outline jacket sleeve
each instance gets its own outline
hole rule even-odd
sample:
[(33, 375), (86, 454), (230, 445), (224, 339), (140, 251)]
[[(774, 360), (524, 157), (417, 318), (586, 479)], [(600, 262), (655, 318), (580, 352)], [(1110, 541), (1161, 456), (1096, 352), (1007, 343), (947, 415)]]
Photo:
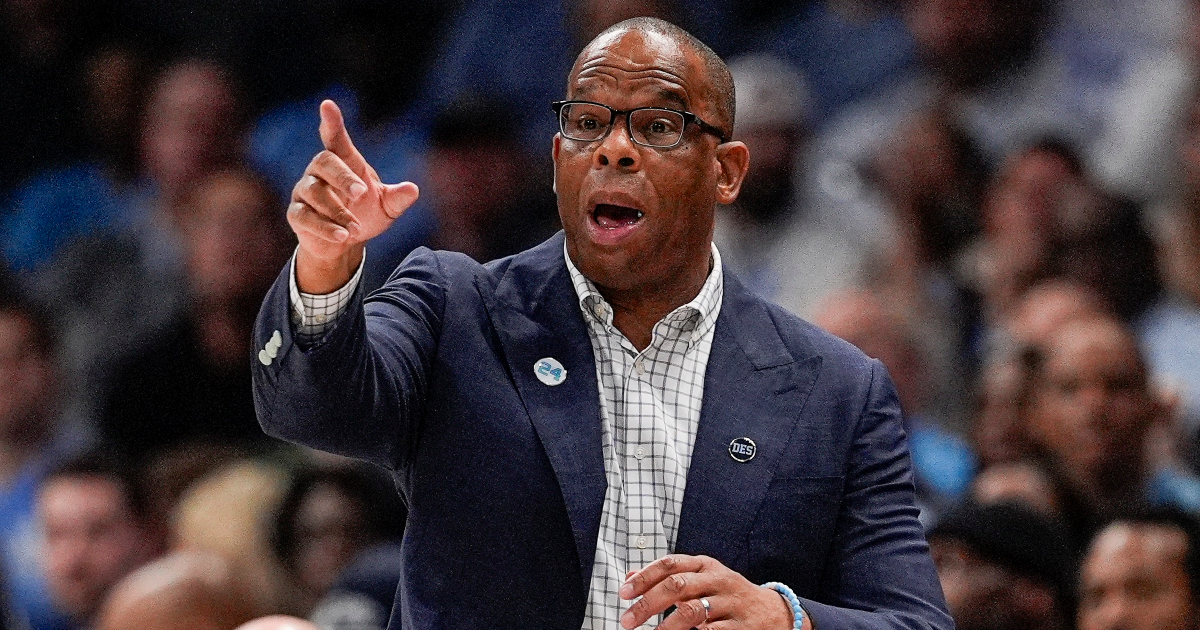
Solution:
[(931, 558), (915, 504), (912, 472), (899, 402), (893, 385), (881, 363), (872, 359), (870, 389), (854, 435), (848, 460), (845, 494), (838, 518), (833, 549), (823, 573), (821, 602), (801, 600), (817, 630), (892, 630), (897, 629), (948, 630), (955, 627), (947, 611), (941, 586)]
[(423, 247), (412, 254), (383, 287), (364, 300), (360, 284), (347, 309), (320, 341), (305, 350), (295, 344), (290, 316), (289, 277), (293, 270), (287, 265), (264, 300), (254, 332), (253, 387), (255, 406), (261, 427), (269, 435), (321, 450), (361, 459), (392, 469), (401, 467), (416, 440), (445, 308), (447, 280), (437, 255)]

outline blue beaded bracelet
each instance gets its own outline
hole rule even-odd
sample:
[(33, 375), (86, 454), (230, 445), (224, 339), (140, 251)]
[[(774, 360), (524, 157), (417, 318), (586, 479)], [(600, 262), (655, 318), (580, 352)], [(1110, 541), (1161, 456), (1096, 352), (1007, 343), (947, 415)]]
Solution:
[(763, 587), (772, 589), (778, 592), (791, 608), (793, 616), (793, 630), (801, 630), (806, 616), (804, 611), (801, 606), (798, 598), (789, 586), (777, 582), (769, 582), (762, 585)]

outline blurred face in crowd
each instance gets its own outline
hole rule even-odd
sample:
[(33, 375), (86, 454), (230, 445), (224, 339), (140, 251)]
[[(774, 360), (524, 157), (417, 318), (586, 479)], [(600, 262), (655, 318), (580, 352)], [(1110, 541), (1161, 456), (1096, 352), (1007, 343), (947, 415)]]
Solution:
[(201, 302), (223, 302), (245, 298), (259, 299), (284, 257), (285, 233), (276, 212), (277, 202), (265, 185), (246, 175), (235, 171), (225, 171), (208, 177), (189, 193), (180, 222), (186, 237), (186, 259), (192, 291)]
[(49, 416), (54, 390), (54, 372), (52, 358), (35, 344), (34, 326), (24, 315), (10, 312), (0, 312), (0, 382), (5, 383), (0, 389), (0, 440), (11, 441), (39, 433), (44, 423), (43, 419)]
[(44, 533), (43, 556), (47, 580), (54, 602), (78, 621), (90, 622), (110, 588), (129, 572), (148, 559), (150, 546), (146, 530), (131, 511), (121, 486), (113, 480), (94, 476), (65, 476), (53, 478), (43, 488), (39, 496), (38, 507)]
[(984, 81), (1006, 66), (1013, 59), (1026, 54), (1039, 25), (1041, 2), (1002, 0), (907, 0), (905, 17), (923, 61), (951, 83), (961, 86), (969, 86)]
[[(735, 200), (746, 171), (746, 146), (736, 142), (721, 144), (717, 137), (690, 123), (678, 145), (670, 148), (655, 148), (634, 144), (627, 130), (625, 116), (619, 116), (607, 137), (589, 142), (570, 140), (556, 133), (553, 150), (558, 207), (572, 261), (603, 290), (665, 295), (664, 300), (678, 299), (680, 291), (698, 288), (708, 274), (714, 205)], [(698, 53), (665, 36), (649, 32), (628, 30), (609, 33), (593, 41), (579, 56), (569, 79), (567, 100), (589, 100), (620, 110), (654, 106), (694, 112), (699, 118), (728, 132), (729, 121), (719, 119), (714, 86)]]
[(1146, 434), (1159, 412), (1158, 405), (1148, 388), (1146, 371), (1133, 336), (1121, 323), (1107, 318), (1085, 318), (1067, 323), (1055, 331), (1044, 348), (1044, 365), (1034, 384), (1030, 411), (1031, 429), (1035, 439), (1051, 455), (1067, 477), (1082, 490), (1096, 492), (1109, 488), (1120, 488), (1141, 482)]
[(368, 543), (365, 527), (365, 512), (368, 508), (333, 484), (318, 483), (307, 493), (296, 514), (296, 545), (294, 567), (298, 578), (304, 588), (312, 593), (321, 594), (327, 591), (339, 575)]
[(207, 171), (229, 163), (240, 149), (236, 121), (236, 102), (233, 88), (225, 73), (216, 65), (193, 61), (180, 64), (166, 70), (154, 85), (147, 107), (143, 124), (141, 142), (144, 167), (167, 199), (172, 200), (195, 178)]
[(1185, 566), (1188, 541), (1185, 534), (1177, 528), (1162, 525), (1117, 523), (1105, 529), (1093, 540), (1083, 564), (1080, 578), (1081, 594), (1078, 621), (1079, 630), (1187, 630), (1197, 628), (1196, 605), (1193, 599)]

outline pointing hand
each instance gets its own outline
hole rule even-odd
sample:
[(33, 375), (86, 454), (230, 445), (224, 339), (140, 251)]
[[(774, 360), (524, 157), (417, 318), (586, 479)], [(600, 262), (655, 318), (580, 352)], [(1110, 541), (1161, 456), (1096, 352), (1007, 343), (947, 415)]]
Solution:
[(364, 243), (383, 232), (417, 200), (419, 188), (411, 182), (384, 184), (354, 145), (346, 129), (340, 109), (332, 100), (321, 102), (319, 132), (325, 149), (315, 156), (294, 188), (287, 214), (288, 220), (299, 241), (296, 268), (297, 283), (302, 291), (309, 293), (328, 293), (344, 285), (353, 275), (362, 259)]

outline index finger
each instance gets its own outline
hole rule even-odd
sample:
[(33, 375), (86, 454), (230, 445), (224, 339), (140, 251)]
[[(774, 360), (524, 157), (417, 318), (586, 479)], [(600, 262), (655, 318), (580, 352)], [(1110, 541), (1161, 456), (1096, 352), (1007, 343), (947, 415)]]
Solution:
[(628, 600), (640, 596), (670, 575), (688, 572), (701, 572), (705, 567), (705, 557), (680, 554), (670, 554), (660, 558), (636, 573), (625, 582), (619, 592), (620, 598)]
[(368, 180), (371, 170), (367, 162), (354, 145), (346, 128), (343, 116), (340, 109), (334, 101), (326, 99), (320, 104), (320, 114), (321, 122), (319, 128), (319, 133), (325, 148), (335, 154), (363, 180)]

